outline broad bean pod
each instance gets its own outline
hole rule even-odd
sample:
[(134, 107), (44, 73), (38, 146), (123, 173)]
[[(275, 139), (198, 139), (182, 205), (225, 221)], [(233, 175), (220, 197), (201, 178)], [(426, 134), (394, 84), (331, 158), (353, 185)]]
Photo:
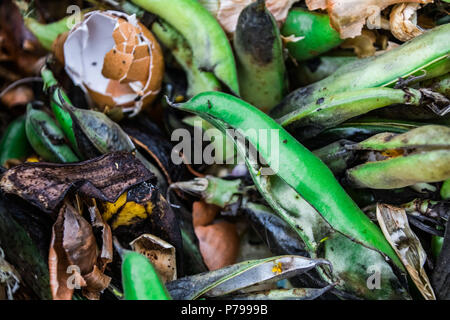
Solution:
[(241, 13), (238, 20), (233, 42), (238, 65), (238, 72), (240, 89), (242, 98), (246, 101), (266, 112), (270, 110), (281, 101), (287, 92), (288, 82), (284, 60), (283, 47), (278, 27), (275, 20), (269, 11), (266, 9), (264, 1), (260, 0), (247, 6)]
[[(328, 259), (333, 265), (332, 275), (322, 269), (321, 275), (330, 282), (337, 278), (344, 281), (340, 288), (366, 298), (408, 298), (401, 280), (395, 274), (396, 270), (404, 270), (403, 266), (381, 232), (358, 207), (339, 184), (325, 164), (304, 147), (271, 118), (247, 103), (235, 97), (222, 93), (210, 93), (199, 94), (186, 103), (174, 105), (178, 109), (195, 113), (229, 135), (229, 128), (235, 129), (240, 134), (255, 148), (269, 166), (278, 168), (277, 174), (267, 175), (261, 174), (262, 165), (246, 156), (246, 163), (256, 186), (269, 204), (297, 233), (305, 243), (312, 257), (322, 257)], [(256, 136), (245, 131), (254, 130), (277, 130), (279, 145), (278, 152), (271, 152)], [(375, 265), (383, 269), (381, 273), (383, 289), (377, 292), (369, 291), (366, 285), (367, 267)], [(240, 153), (245, 155), (245, 144), (235, 142)]]
[(29, 142), (37, 154), (47, 161), (63, 163), (78, 162), (78, 158), (66, 143), (65, 140), (64, 134), (51, 117), (43, 111), (33, 109), (32, 105), (30, 103), (27, 107), (26, 124), (25, 123), (26, 134)]
[(341, 67), (329, 77), (305, 87), (300, 88), (290, 93), (271, 113), (275, 117), (280, 117), (307, 104), (313, 103), (320, 99), (337, 93), (375, 87), (392, 87), (397, 83), (399, 78), (406, 78), (410, 76), (420, 76), (421, 80), (433, 78), (446, 74), (450, 71), (450, 64), (448, 35), (450, 31), (450, 24), (445, 24), (432, 29), (402, 45), (381, 55), (351, 62)]
[[(425, 91), (413, 89), (367, 88), (353, 91), (334, 94), (303, 106), (277, 120), (282, 126), (295, 133), (296, 137), (302, 140), (310, 138), (328, 128), (336, 126), (349, 119), (392, 104), (404, 104), (414, 106), (421, 106), (426, 101), (429, 91)], [(448, 102), (447, 99), (439, 94), (433, 93), (437, 99)]]
[(235, 61), (230, 44), (225, 33), (215, 18), (196, 0), (132, 0), (133, 3), (148, 11), (161, 17), (177, 30), (186, 40), (189, 44), (192, 50), (194, 58), (202, 69), (210, 71), (235, 94), (239, 96), (239, 87)]
[(418, 127), (403, 134), (383, 133), (374, 136), (351, 147), (351, 148), (361, 150), (371, 150), (379, 152), (385, 158), (378, 161), (371, 161), (352, 168), (347, 171), (347, 178), (353, 186), (378, 189), (388, 189), (399, 188), (423, 182), (439, 182), (450, 178), (450, 168), (448, 164), (450, 161), (450, 128), (446, 126), (432, 125)]

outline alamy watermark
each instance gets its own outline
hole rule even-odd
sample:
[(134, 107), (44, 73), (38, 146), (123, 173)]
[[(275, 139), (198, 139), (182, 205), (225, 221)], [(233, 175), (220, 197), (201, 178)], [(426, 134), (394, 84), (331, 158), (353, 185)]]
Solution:
[[(247, 165), (257, 168), (259, 175), (272, 175), (277, 173), (279, 169), (279, 152), (280, 140), (279, 129), (250, 129), (246, 130), (236, 129), (226, 129), (225, 134), (215, 128), (202, 130), (202, 121), (195, 121), (193, 133), (189, 130), (182, 128), (174, 130), (171, 137), (171, 141), (178, 142), (172, 150), (171, 159), (174, 164), (180, 164), (182, 163), (204, 165), (221, 164), (234, 165), (247, 163)], [(267, 160), (256, 150), (256, 145), (262, 150), (266, 150)], [(244, 155), (245, 159), (239, 155)]]

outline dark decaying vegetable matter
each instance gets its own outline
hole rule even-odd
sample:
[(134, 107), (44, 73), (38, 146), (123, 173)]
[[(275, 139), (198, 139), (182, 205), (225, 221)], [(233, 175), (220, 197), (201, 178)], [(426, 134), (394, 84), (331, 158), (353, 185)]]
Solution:
[(42, 0), (3, 0), (0, 5), (0, 299), (79, 300), (245, 300), (450, 300), (450, 44), (449, 1), (433, 1), (253, 0), (83, 0), (50, 2)]
[(0, 184), (3, 192), (17, 195), (34, 204), (44, 211), (52, 212), (61, 204), (68, 191), (72, 188), (83, 194), (105, 201), (114, 202), (125, 191), (135, 185), (153, 178), (153, 174), (144, 167), (131, 153), (114, 153), (81, 163), (70, 165), (62, 165), (46, 163), (26, 163), (7, 171), (2, 177)]

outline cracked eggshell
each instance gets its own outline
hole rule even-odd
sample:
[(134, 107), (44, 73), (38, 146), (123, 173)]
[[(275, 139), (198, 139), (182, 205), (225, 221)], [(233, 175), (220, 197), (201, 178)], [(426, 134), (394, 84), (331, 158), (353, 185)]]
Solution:
[(118, 11), (94, 11), (86, 15), (84, 20), (77, 25), (70, 31), (64, 44), (64, 58), (66, 71), (73, 81), (85, 91), (96, 105), (102, 109), (109, 107), (122, 107), (123, 111), (131, 116), (136, 115), (141, 109), (150, 105), (160, 91), (164, 70), (164, 63), (161, 49), (156, 39), (148, 29), (136, 20), (135, 14), (130, 16)]

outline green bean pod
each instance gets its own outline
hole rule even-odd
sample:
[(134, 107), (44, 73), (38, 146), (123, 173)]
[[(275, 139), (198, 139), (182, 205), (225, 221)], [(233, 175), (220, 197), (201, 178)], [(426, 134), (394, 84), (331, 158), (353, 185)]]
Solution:
[(172, 299), (165, 286), (161, 280), (155, 268), (147, 258), (136, 252), (124, 250), (122, 257), (123, 258), (122, 265), (122, 282), (125, 300), (172, 300)]
[(287, 92), (288, 83), (283, 53), (283, 48), (279, 30), (275, 20), (269, 11), (266, 9), (264, 0), (258, 0), (245, 8), (241, 13), (238, 20), (236, 30), (234, 34), (234, 47), (236, 54), (240, 89), (242, 98), (265, 112), (269, 111), (282, 100)]
[(280, 117), (307, 104), (314, 103), (319, 99), (342, 92), (375, 87), (391, 87), (395, 85), (399, 78), (406, 78), (410, 76), (422, 76), (421, 80), (437, 77), (450, 72), (450, 63), (448, 37), (450, 30), (450, 23), (434, 28), (406, 43), (381, 55), (360, 60), (346, 64), (330, 76), (320, 81), (294, 91), (285, 98), (282, 103), (273, 109), (271, 113), (274, 117)]
[(188, 85), (187, 91), (187, 95), (189, 98), (199, 93), (207, 91), (219, 91), (221, 87), (219, 82), (212, 72), (202, 71), (196, 60), (193, 59), (193, 53), (188, 43), (179, 32), (164, 21), (159, 20), (154, 22), (151, 29), (153, 33), (164, 46), (169, 49), (176, 60), (186, 73)]
[[(173, 105), (179, 109), (197, 114), (230, 136), (237, 135), (244, 139), (235, 139), (238, 150), (242, 155), (246, 155), (246, 140), (257, 151), (275, 174), (270, 174), (270, 170), (263, 173), (263, 166), (256, 159), (252, 159), (252, 153), (245, 157), (247, 166), (256, 186), (269, 204), (296, 232), (305, 243), (308, 250), (313, 258), (319, 257), (327, 259), (333, 264), (333, 270), (331, 274), (322, 269), (321, 274), (324, 279), (331, 282), (337, 279), (342, 280), (340, 288), (362, 297), (374, 299), (391, 298), (408, 298), (401, 279), (396, 276), (394, 270), (405, 270), (402, 264), (378, 227), (361, 211), (344, 190), (324, 163), (303, 146), (270, 117), (249, 104), (235, 97), (222, 93), (203, 93), (185, 103)], [(367, 288), (368, 269), (375, 265), (381, 272), (382, 289), (373, 291)], [(254, 133), (262, 130), (274, 135), (275, 140), (271, 143), (279, 146), (275, 150)], [(230, 128), (236, 130), (231, 133)]]
[(314, 12), (301, 8), (292, 8), (288, 14), (285, 22), (281, 29), (281, 34), (286, 37), (293, 35), (296, 37), (305, 37), (302, 39), (294, 42), (290, 42), (287, 44), (287, 48), (291, 56), (300, 61), (306, 60), (319, 55), (341, 44), (344, 41), (340, 37), (338, 32), (331, 27), (330, 20), (328, 14)]
[(64, 135), (60, 128), (56, 124), (55, 122), (49, 115), (42, 111), (33, 109), (30, 103), (27, 107), (26, 122), (25, 127), (28, 140), (36, 153), (46, 161), (62, 163), (79, 162), (78, 158), (66, 143)]
[(373, 88), (359, 90), (339, 93), (323, 98), (321, 98), (314, 102), (303, 106), (277, 120), (280, 124), (288, 130), (295, 133), (296, 137), (302, 140), (310, 138), (318, 134), (327, 128), (334, 127), (349, 119), (392, 104), (404, 104), (414, 106), (418, 106), (422, 104), (424, 96), (420, 90), (410, 89)]
[(448, 164), (450, 161), (450, 128), (445, 126), (432, 125), (428, 125), (414, 129), (402, 134), (384, 133), (378, 134), (351, 147), (360, 150), (371, 150), (381, 153), (384, 159), (377, 161), (371, 161), (352, 168), (347, 171), (347, 177), (352, 186), (377, 189), (388, 189), (399, 188), (423, 182), (436, 182), (450, 179), (450, 168)]
[(26, 120), (25, 116), (21, 116), (10, 123), (8, 127), (2, 137), (0, 141), (0, 166), (4, 165), (7, 160), (12, 159), (22, 159), (28, 156), (31, 152), (31, 147), (27, 139), (25, 127)]
[(194, 58), (202, 70), (206, 70), (212, 73), (231, 90), (234, 94), (239, 95), (239, 87), (235, 61), (230, 44), (225, 33), (217, 21), (197, 0), (132, 0), (133, 3), (152, 13), (161, 17), (177, 30), (186, 40), (189, 44), (192, 50)]
[(44, 82), (44, 90), (47, 91), (50, 96), (50, 105), (52, 109), (54, 115), (60, 126), (65, 135), (69, 141), (71, 146), (79, 156), (80, 154), (78, 148), (77, 142), (74, 134), (72, 120), (70, 114), (61, 107), (64, 102), (71, 104), (70, 100), (64, 90), (59, 86), (57, 81), (54, 77), (52, 71), (45, 67), (41, 71), (41, 76)]

